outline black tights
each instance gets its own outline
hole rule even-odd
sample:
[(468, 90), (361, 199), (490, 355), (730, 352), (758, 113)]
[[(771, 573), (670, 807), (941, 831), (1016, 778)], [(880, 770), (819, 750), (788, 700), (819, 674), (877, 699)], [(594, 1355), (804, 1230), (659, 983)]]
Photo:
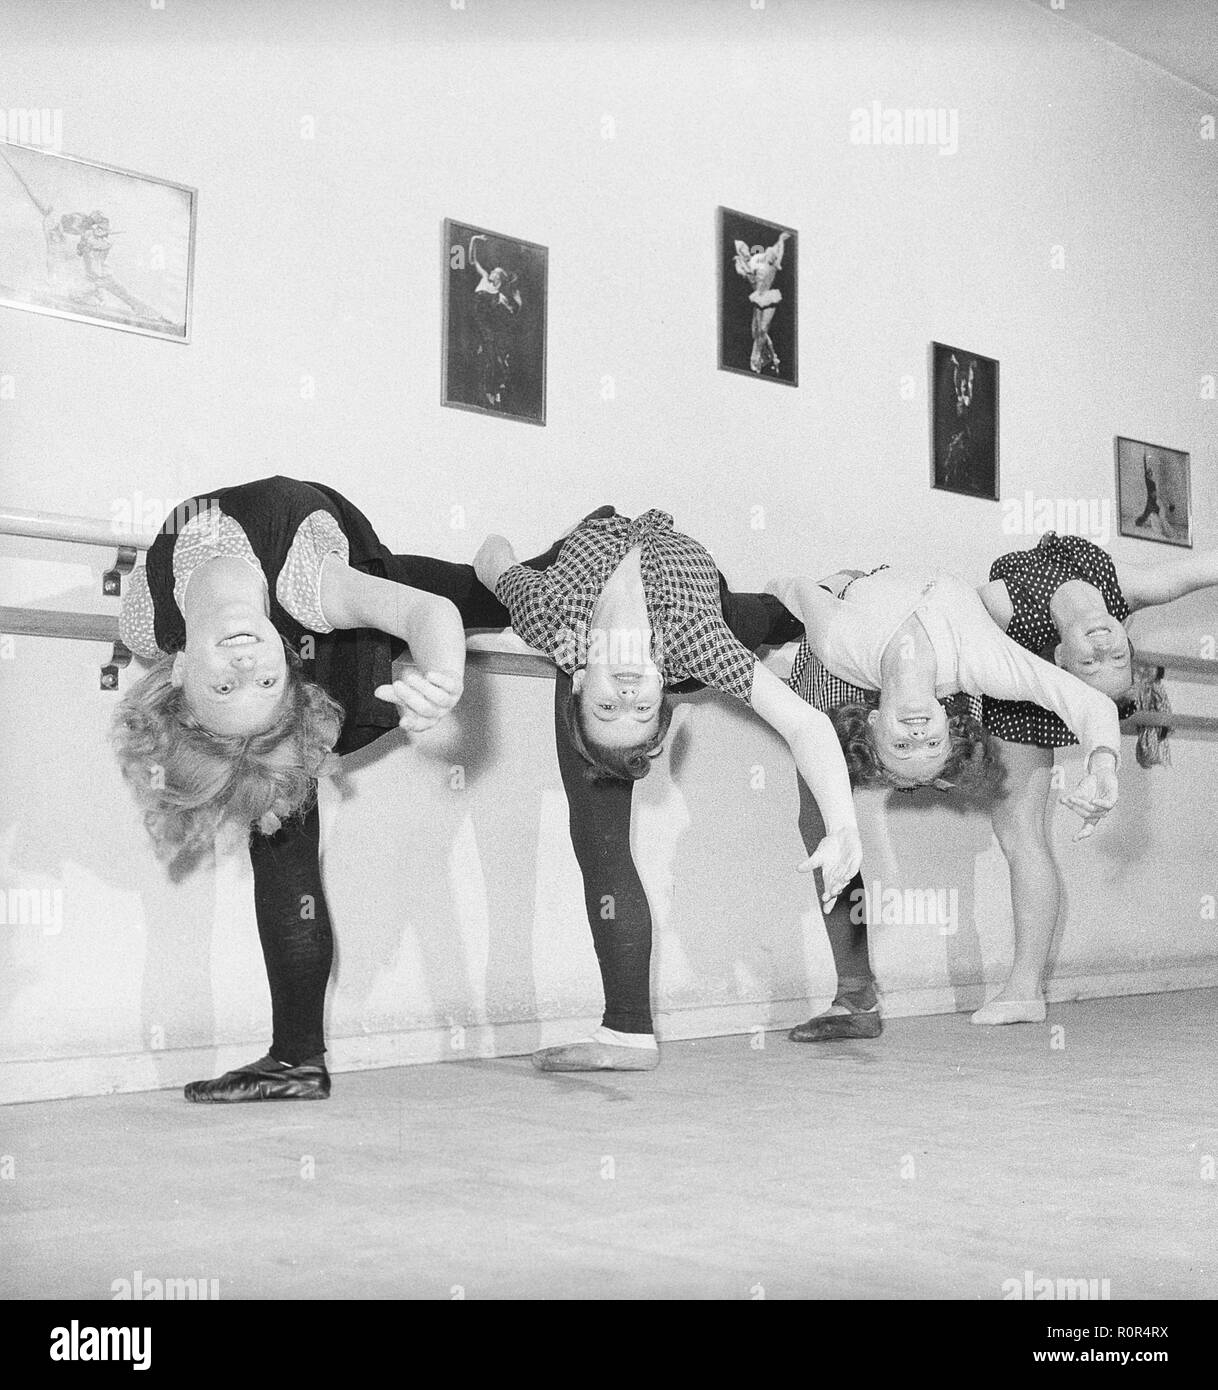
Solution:
[(273, 836), (251, 835), (250, 845), (257, 923), (270, 987), (273, 1025), (271, 1056), (293, 1066), (324, 1053), (324, 1000), (333, 958), (332, 929), (321, 878), (319, 851), (319, 816), (316, 804), (307, 815), (289, 820)]
[[(866, 899), (861, 869), (837, 899), (833, 909), (825, 918), (825, 925), (835, 964), (837, 980), (835, 1000), (848, 999), (856, 1008), (870, 1009), (876, 1005), (875, 983), (868, 951)], [(813, 796), (800, 776), (798, 780), (800, 800), (800, 831), (808, 854), (812, 855), (825, 833), (824, 821)]]

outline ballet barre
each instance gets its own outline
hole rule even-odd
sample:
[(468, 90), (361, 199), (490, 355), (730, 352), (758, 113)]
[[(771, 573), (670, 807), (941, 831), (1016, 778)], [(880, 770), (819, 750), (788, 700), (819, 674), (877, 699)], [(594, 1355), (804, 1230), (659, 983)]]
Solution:
[[(1164, 678), (1177, 678), (1207, 682), (1218, 681), (1218, 661), (1195, 657), (1139, 649), (1136, 654), (1137, 669), (1161, 672)], [(1149, 710), (1135, 712), (1121, 723), (1122, 733), (1136, 734), (1141, 728), (1154, 727), (1180, 734), (1194, 734), (1203, 736), (1218, 732), (1218, 717)]]
[(55, 542), (95, 546), (117, 551), (115, 562), (102, 576), (102, 593), (106, 596), (120, 596), (122, 576), (131, 572), (140, 551), (147, 551), (156, 535), (140, 532), (95, 518), (14, 508), (0, 505), (0, 534), (31, 538)]
[[(113, 645), (112, 659), (102, 669), (101, 689), (115, 691), (118, 687), (118, 670), (130, 664), (133, 655), (119, 637), (117, 615), (101, 613), (78, 613), (30, 608), (0, 607), (0, 634), (102, 642)], [(541, 679), (555, 679), (555, 665), (545, 657), (535, 653), (473, 648), (467, 651), (467, 666), (487, 674), (504, 675)]]

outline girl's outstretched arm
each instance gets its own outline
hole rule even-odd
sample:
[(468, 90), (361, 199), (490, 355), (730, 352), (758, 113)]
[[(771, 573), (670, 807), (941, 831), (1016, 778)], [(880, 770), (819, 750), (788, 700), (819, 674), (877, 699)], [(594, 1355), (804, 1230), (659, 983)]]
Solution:
[(828, 717), (808, 704), (758, 661), (755, 665), (750, 701), (755, 711), (785, 739), (798, 769), (819, 807), (827, 833), (814, 854), (800, 869), (806, 873), (820, 867), (824, 882), (823, 906), (826, 912), (831, 910), (837, 898), (859, 871), (862, 853), (847, 767), (835, 730)]
[(375, 696), (399, 705), (401, 728), (413, 733), (432, 727), (456, 705), (462, 695), (465, 660), (465, 636), (459, 611), (449, 599), (363, 573), (330, 556), (323, 565), (321, 587), (322, 611), (336, 629), (370, 627), (397, 637), (408, 644), (416, 670), (407, 671), (390, 685), (379, 686)]
[(1160, 605), (1202, 589), (1218, 585), (1218, 550), (1194, 553), (1181, 559), (1145, 567), (1114, 561), (1118, 582), (1129, 606), (1133, 610)]

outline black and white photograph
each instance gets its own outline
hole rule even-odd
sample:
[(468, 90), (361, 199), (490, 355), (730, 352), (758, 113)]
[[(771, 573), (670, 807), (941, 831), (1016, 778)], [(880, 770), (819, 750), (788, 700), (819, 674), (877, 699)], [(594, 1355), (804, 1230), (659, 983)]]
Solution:
[(719, 280), (719, 368), (793, 386), (798, 386), (798, 348), (797, 233), (791, 229), (720, 206), (716, 215)]
[(0, 304), (183, 342), (188, 341), (194, 242), (196, 190), (161, 179), (39, 149), (0, 142)]
[[(1215, 0), (426, 0), (0, 0), (0, 1329), (9, 1379), (35, 1387), (69, 1361), (187, 1381), (347, 1379), (408, 1345), (417, 1305), (825, 1303), (831, 1324), (812, 1376), (911, 1382), (930, 1349), (986, 1347), (1013, 1377), (1065, 1361), (1157, 1370), (1207, 1362), (1218, 1281), (1218, 1126), (1212, 1101), (1218, 1010), (1218, 29)], [(456, 1368), (505, 1374), (503, 1343), (487, 1337)], [(689, 1372), (721, 1342), (668, 1339)]]
[(445, 219), (444, 405), (505, 416), (541, 425), (545, 422), (547, 248)]
[(931, 345), (932, 413), (932, 484), (933, 488), (996, 501), (999, 496), (998, 362), (982, 355), (935, 342)]
[(1190, 460), (1188, 453), (1119, 436), (1115, 440), (1117, 497), (1121, 536), (1154, 541), (1188, 548), (1192, 546)]

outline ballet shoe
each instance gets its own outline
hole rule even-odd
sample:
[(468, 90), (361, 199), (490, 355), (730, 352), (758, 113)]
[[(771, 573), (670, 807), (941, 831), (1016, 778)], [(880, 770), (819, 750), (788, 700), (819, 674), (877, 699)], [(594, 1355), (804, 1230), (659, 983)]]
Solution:
[(882, 1020), (878, 1008), (867, 1010), (855, 1010), (844, 1013), (827, 1013), (816, 1016), (792, 1029), (788, 1035), (789, 1040), (800, 1043), (825, 1042), (847, 1039), (871, 1039), (880, 1036), (882, 1029)]
[(1029, 1000), (995, 1000), (988, 1003), (971, 1015), (971, 1023), (975, 1025), (988, 1026), (1026, 1022), (1031, 1023), (1040, 1023), (1046, 1020), (1046, 1005), (1043, 999)]
[(659, 1064), (659, 1049), (613, 1045), (589, 1040), (569, 1044), (542, 1049), (532, 1054), (532, 1063), (538, 1070), (552, 1072), (585, 1071), (653, 1071)]
[(320, 1057), (295, 1066), (284, 1065), (268, 1055), (244, 1067), (228, 1072), (217, 1078), (188, 1083), (184, 1089), (185, 1098), (191, 1102), (214, 1103), (231, 1103), (268, 1100), (324, 1100), (330, 1096), (331, 1082), (329, 1074)]

